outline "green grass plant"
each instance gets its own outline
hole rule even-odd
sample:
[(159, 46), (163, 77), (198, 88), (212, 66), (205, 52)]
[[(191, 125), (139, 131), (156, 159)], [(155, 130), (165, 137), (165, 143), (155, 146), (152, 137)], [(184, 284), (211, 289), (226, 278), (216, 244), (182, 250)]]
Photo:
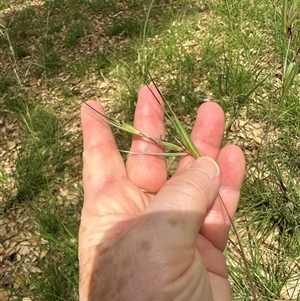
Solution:
[(98, 12), (107, 13), (111, 12), (115, 12), (116, 10), (116, 5), (117, 1), (114, 1), (105, 0), (101, 1), (93, 1), (89, 2), (89, 7), (93, 10), (91, 11)]
[[(299, 18), (300, 0), (267, 2), (259, 0), (223, 1), (157, 1), (151, 2), (128, 0), (124, 1), (48, 0), (38, 7), (28, 7), (13, 14), (9, 13), (0, 16), (0, 43), (5, 65), (0, 82), (0, 113), (17, 124), (16, 143), (19, 147), (12, 172), (1, 166), (0, 171), (2, 199), (1, 207), (7, 211), (26, 207), (36, 227), (36, 235), (47, 242), (39, 247), (46, 250), (48, 255), (39, 261), (40, 273), (29, 273), (18, 278), (19, 288), (3, 287), (18, 300), (29, 296), (38, 300), (76, 300), (78, 286), (77, 239), (82, 193), (79, 183), (81, 163), (74, 163), (74, 158), (80, 162), (81, 138), (77, 126), (67, 127), (77, 119), (80, 105), (89, 98), (98, 97), (107, 109), (109, 123), (128, 132), (116, 131), (116, 137), (120, 150), (128, 150), (131, 133), (144, 135), (131, 126), (138, 88), (143, 84), (155, 82), (169, 105), (171, 134), (177, 136), (166, 141), (150, 138), (180, 154), (191, 152), (198, 157), (182, 128), (191, 129), (198, 105), (207, 100), (218, 102), (224, 110), (228, 121), (223, 143), (237, 143), (246, 152), (247, 170), (238, 211), (234, 223), (251, 273), (248, 277), (236, 236), (232, 232), (226, 252), (234, 300), (254, 300), (249, 278), (251, 277), (256, 293), (256, 300), (300, 300), (299, 285), (300, 224), (299, 177), (300, 165), (299, 156), (300, 114), (299, 95)], [(8, 7), (10, 1), (0, 2), (0, 10)], [(69, 191), (77, 191), (70, 204)]]
[(75, 45), (78, 41), (79, 39), (85, 35), (85, 30), (86, 24), (83, 20), (79, 20), (70, 25), (70, 27), (66, 35), (65, 42), (65, 43), (67, 47), (71, 47)]
[(134, 18), (128, 17), (124, 18), (122, 18), (114, 20), (113, 24), (109, 27), (107, 29), (106, 34), (110, 36), (117, 36), (121, 35), (125, 37), (133, 38), (135, 36), (140, 36), (142, 28), (144, 23)]

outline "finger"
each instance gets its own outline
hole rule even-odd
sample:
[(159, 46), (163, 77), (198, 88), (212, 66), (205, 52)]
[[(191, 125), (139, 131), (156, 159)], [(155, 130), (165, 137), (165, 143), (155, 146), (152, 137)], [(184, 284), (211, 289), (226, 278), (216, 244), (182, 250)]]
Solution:
[(213, 204), (209, 210), (203, 224), (200, 232), (218, 248), (223, 251), (226, 245), (228, 238), (228, 234), (231, 223), (229, 216), (232, 218), (236, 211), (240, 195), (240, 192), (245, 172), (245, 161), (243, 152), (237, 146), (229, 145), (222, 149), (217, 159), (219, 165), (221, 170), (221, 184), (219, 192), (220, 195)]
[[(222, 141), (224, 131), (225, 123), (225, 118), (224, 113), (221, 107), (217, 104), (213, 102), (208, 102), (201, 105), (198, 110), (196, 120), (191, 134), (191, 138), (195, 145), (199, 151), (201, 156), (208, 156), (216, 160), (219, 152)], [(190, 156), (186, 156), (179, 161), (177, 172), (184, 166), (195, 159)]]
[[(127, 171), (129, 179), (137, 186), (150, 192), (156, 193), (166, 181), (167, 177), (167, 173), (166, 160), (160, 156), (144, 155), (148, 153), (163, 153), (165, 148), (143, 137), (133, 136), (130, 152), (135, 152), (142, 153), (141, 155), (129, 154), (126, 164)], [(140, 89), (134, 119), (134, 126), (147, 136), (159, 139), (164, 139), (165, 132), (164, 123), (163, 101), (154, 86), (145, 86)]]
[(144, 212), (144, 216), (153, 216), (152, 226), (148, 231), (159, 230), (160, 235), (156, 237), (156, 241), (160, 246), (177, 247), (190, 247), (194, 245), (202, 223), (208, 209), (212, 204), (217, 195), (219, 189), (220, 179), (219, 166), (210, 158), (206, 157), (202, 157), (184, 168), (177, 174), (172, 177), (162, 188)]
[[(111, 185), (115, 182), (123, 178), (126, 178), (126, 172), (121, 155), (118, 150), (111, 130), (109, 126), (106, 122), (96, 115), (96, 113), (84, 103), (81, 110), (81, 117), (83, 132), (83, 142), (84, 146), (83, 161), (84, 161), (83, 168), (83, 181), (85, 197), (85, 205), (92, 210), (95, 210), (96, 206), (93, 202), (95, 195), (98, 191), (106, 186)], [(94, 101), (91, 101), (87, 103), (104, 115), (103, 107), (98, 103)]]

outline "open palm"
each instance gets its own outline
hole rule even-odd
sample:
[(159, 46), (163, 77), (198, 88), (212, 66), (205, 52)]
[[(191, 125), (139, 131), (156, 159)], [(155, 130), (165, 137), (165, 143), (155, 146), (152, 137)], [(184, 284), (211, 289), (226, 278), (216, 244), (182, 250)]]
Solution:
[[(125, 166), (118, 150), (110, 127), (102, 120), (96, 117), (87, 106), (82, 106), (82, 122), (84, 138), (84, 168), (83, 172), (84, 192), (84, 200), (79, 237), (80, 285), (80, 301), (111, 300), (231, 300), (230, 286), (228, 281), (225, 258), (222, 252), (227, 243), (230, 220), (220, 200), (219, 193), (231, 217), (235, 213), (244, 173), (244, 158), (240, 149), (231, 145), (220, 149), (224, 128), (224, 115), (222, 110), (216, 103), (205, 103), (199, 109), (191, 137), (202, 156), (213, 158), (218, 164), (221, 172), (212, 160), (205, 158), (196, 160), (188, 155), (182, 158), (173, 177), (167, 181), (167, 166), (164, 157), (147, 155), (147, 153), (163, 153), (162, 147), (141, 137), (133, 137), (131, 152), (145, 153), (142, 155), (130, 154)], [(147, 87), (143, 87), (139, 94), (133, 125), (148, 136), (164, 139), (165, 132), (162, 107)], [(95, 102), (89, 102), (93, 107), (103, 113), (102, 107)], [(152, 86), (154, 93), (160, 99), (158, 94)]]

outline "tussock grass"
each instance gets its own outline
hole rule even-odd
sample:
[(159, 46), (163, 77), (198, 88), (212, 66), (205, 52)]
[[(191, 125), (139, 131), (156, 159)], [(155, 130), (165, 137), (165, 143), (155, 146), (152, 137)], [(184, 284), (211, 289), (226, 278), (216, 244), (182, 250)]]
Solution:
[[(16, 13), (3, 13), (0, 23), (0, 45), (5, 56), (0, 85), (1, 115), (17, 123), (15, 140), (18, 149), (13, 168), (9, 171), (1, 165), (0, 172), (2, 199), (1, 208), (7, 212), (17, 208), (28, 208), (38, 234), (46, 243), (41, 245), (48, 253), (38, 264), (40, 273), (28, 271), (18, 278), (18, 287), (4, 286), (16, 300), (35, 296), (39, 300), (72, 300), (77, 298), (77, 231), (79, 220), (81, 193), (79, 182), (80, 172), (80, 158), (81, 145), (74, 110), (78, 112), (81, 101), (96, 96), (107, 106), (109, 115), (131, 123), (138, 89), (143, 83), (152, 81), (147, 75), (147, 68), (180, 120), (190, 129), (198, 106), (205, 100), (218, 101), (223, 108), (228, 120), (223, 144), (235, 142), (243, 148), (247, 159), (247, 172), (235, 224), (245, 252), (258, 300), (299, 300), (300, 206), (299, 173), (300, 169), (299, 148), (300, 123), (299, 86), (299, 17), (300, 5), (298, 0), (269, 2), (256, 0), (250, 1), (155, 1), (149, 13), (150, 2), (128, 0), (124, 1), (48, 0), (37, 6), (27, 6)], [(245, 270), (234, 233), (231, 234), (227, 253), (234, 300), (253, 300)], [(131, 137), (119, 131), (116, 135), (120, 149), (128, 149)], [(10, 1), (0, 2), (0, 10), (8, 9)], [(144, 28), (146, 18), (149, 24)]]

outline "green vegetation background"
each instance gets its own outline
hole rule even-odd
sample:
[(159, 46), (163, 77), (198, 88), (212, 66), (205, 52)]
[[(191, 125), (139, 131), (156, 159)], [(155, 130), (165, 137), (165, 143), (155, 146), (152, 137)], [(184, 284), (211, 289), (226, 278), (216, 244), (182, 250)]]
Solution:
[[(81, 137), (79, 123), (79, 112), (82, 101), (96, 97), (104, 104), (110, 115), (131, 122), (139, 86), (150, 80), (145, 75), (146, 67), (180, 119), (190, 130), (197, 106), (207, 100), (218, 101), (226, 113), (228, 121), (223, 143), (237, 143), (245, 152), (247, 160), (247, 172), (238, 212), (235, 221), (257, 293), (257, 300), (300, 300), (299, 285), (300, 223), (299, 146), (300, 130), (299, 75), (299, 28), (300, 1), (283, 1), (239, 0), (215, 1), (211, 0), (155, 1), (150, 12), (150, 2), (138, 0), (64, 0), (49, 0), (34, 2), (0, 0), (0, 67), (0, 113), (3, 127), (7, 121), (14, 125), (11, 132), (6, 132), (17, 151), (10, 171), (0, 166), (1, 192), (2, 196), (1, 209), (3, 214), (8, 214), (16, 208), (23, 208), (36, 226), (36, 235), (47, 241), (41, 247), (47, 249), (47, 256), (38, 262), (39, 273), (32, 271), (23, 272), (16, 266), (13, 285), (1, 284), (14, 301), (28, 296), (34, 300), (78, 300), (77, 235), (82, 198), (81, 177)], [(253, 300), (240, 251), (232, 233), (227, 253), (234, 300)], [(130, 136), (117, 132), (116, 137), (121, 149), (128, 149)], [(149, 12), (148, 27), (143, 29)]]

